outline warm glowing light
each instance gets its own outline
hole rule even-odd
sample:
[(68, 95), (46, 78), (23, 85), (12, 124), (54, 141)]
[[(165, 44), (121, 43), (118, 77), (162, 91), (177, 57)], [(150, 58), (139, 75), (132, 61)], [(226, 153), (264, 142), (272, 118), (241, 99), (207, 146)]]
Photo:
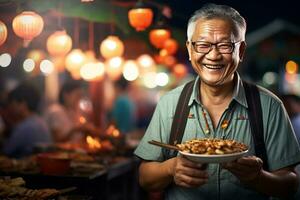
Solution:
[(23, 69), (27, 72), (32, 72), (34, 70), (35, 66), (35, 61), (32, 59), (29, 58), (25, 60), (23, 64)]
[(137, 58), (137, 62), (140, 66), (144, 68), (148, 68), (154, 65), (155, 64), (153, 59), (150, 55), (146, 54), (144, 54), (142, 55)]
[(177, 64), (173, 67), (173, 71), (174, 75), (178, 78), (182, 78), (186, 76), (188, 71), (187, 70), (186, 66), (182, 64), (179, 63)]
[(47, 75), (51, 74), (54, 70), (54, 64), (49, 60), (44, 60), (42, 61), (41, 61), (40, 65), (40, 69), (43, 74), (47, 76)]
[(285, 80), (290, 84), (295, 84), (297, 80), (297, 74), (295, 74), (285, 73)]
[(79, 49), (73, 49), (67, 56), (65, 62), (66, 69), (69, 71), (74, 79), (79, 79), (80, 77), (80, 70), (83, 65), (84, 65), (85, 61), (85, 54)]
[(72, 46), (72, 40), (70, 36), (68, 35), (67, 34), (65, 30), (61, 30), (63, 31), (57, 31), (50, 35), (47, 40), (47, 49), (50, 55), (55, 56), (63, 56), (65, 55), (71, 50)]
[(88, 63), (82, 66), (80, 70), (80, 74), (83, 79), (88, 81), (95, 80), (100, 80), (102, 79), (105, 72), (105, 68), (103, 63), (99, 62), (95, 63)]
[(92, 136), (87, 136), (86, 139), (86, 141), (88, 145), (89, 149), (94, 150), (99, 149), (101, 148), (101, 144), (99, 140), (96, 138), (90, 137)]
[(1, 55), (0, 56), (0, 66), (3, 67), (8, 67), (10, 65), (12, 58), (10, 54), (6, 53), (5, 53)]
[(167, 51), (168, 55), (172, 55), (176, 53), (178, 49), (178, 45), (177, 41), (171, 38), (170, 38), (164, 42), (163, 47), (163, 48)]
[(51, 62), (52, 61), (57, 72), (63, 72), (65, 69), (65, 56), (55, 56), (51, 58)]
[(31, 50), (27, 55), (27, 57), (34, 60), (35, 62), (35, 63), (39, 64), (42, 60), (46, 58), (45, 53), (43, 51), (35, 49), (36, 50)]
[(119, 137), (120, 136), (120, 132), (115, 126), (111, 124), (111, 126), (110, 124), (106, 131), (106, 134), (113, 137)]
[(108, 36), (105, 40), (104, 39), (100, 45), (100, 50), (101, 54), (104, 58), (108, 59), (113, 57), (122, 56), (124, 52), (124, 45), (122, 41), (116, 36)]
[(151, 25), (153, 17), (153, 13), (151, 9), (149, 8), (133, 8), (128, 12), (128, 16), (130, 25), (136, 29), (136, 31), (142, 31), (144, 30)]
[(1, 21), (0, 22), (0, 46), (6, 41), (7, 37), (7, 28), (5, 24)]
[(106, 72), (109, 78), (113, 80), (118, 80), (122, 74), (123, 66), (123, 62), (124, 62), (123, 58), (119, 57), (114, 57), (106, 61)]
[(152, 45), (153, 45), (157, 48), (163, 48), (164, 44), (164, 42), (170, 38), (171, 36), (171, 32), (169, 30), (165, 29), (154, 29), (150, 31), (149, 36), (150, 41)]
[(18, 36), (24, 39), (24, 46), (28, 46), (28, 45), (30, 41), (41, 33), (43, 29), (44, 23), (42, 17), (34, 12), (30, 11), (25, 11), (20, 14), (16, 16), (13, 20), (12, 24), (13, 30), (17, 36)]
[(287, 62), (285, 68), (286, 68), (286, 72), (290, 74), (294, 74), (298, 72), (298, 64), (295, 62), (291, 60)]
[(143, 79), (143, 83), (145, 86), (146, 87), (151, 89), (156, 87), (157, 86), (156, 81), (156, 73), (154, 72), (151, 72), (147, 73), (143, 76), (142, 81)]
[(157, 74), (155, 80), (155, 81), (158, 86), (162, 86), (162, 87), (167, 85), (169, 81), (169, 77), (165, 72), (161, 72)]
[(139, 72), (137, 64), (133, 60), (129, 60), (125, 62), (123, 70), (123, 75), (126, 80), (131, 81), (132, 81), (138, 78), (139, 74)]
[(86, 118), (82, 116), (79, 117), (79, 122), (82, 124), (86, 123)]

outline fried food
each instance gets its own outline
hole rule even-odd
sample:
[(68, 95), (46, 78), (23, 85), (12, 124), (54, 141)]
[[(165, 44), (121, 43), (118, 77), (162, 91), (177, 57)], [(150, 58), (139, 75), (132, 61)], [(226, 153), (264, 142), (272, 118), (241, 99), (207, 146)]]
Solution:
[(49, 188), (43, 189), (29, 189), (25, 187), (24, 188), (25, 183), (24, 179), (20, 177), (18, 178), (10, 179), (4, 180), (6, 179), (0, 179), (0, 199), (6, 199), (23, 200), (27, 199), (34, 200), (41, 200), (48, 199), (52, 197), (59, 195), (59, 191), (55, 189), (47, 189)]
[(214, 139), (203, 138), (205, 139), (195, 139), (189, 140), (181, 144), (177, 144), (176, 146), (179, 147), (180, 151), (197, 154), (213, 155), (217, 155), (230, 154), (244, 151), (248, 149), (247, 145), (241, 143), (234, 140), (212, 138)]

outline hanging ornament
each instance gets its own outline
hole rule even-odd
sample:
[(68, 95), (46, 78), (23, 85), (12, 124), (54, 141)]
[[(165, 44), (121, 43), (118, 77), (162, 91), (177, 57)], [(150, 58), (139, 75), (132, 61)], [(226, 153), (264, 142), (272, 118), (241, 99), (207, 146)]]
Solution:
[(7, 35), (7, 29), (5, 24), (1, 21), (0, 22), (0, 46), (6, 41)]
[(168, 29), (162, 28), (156, 28), (158, 29), (154, 29), (150, 31), (149, 36), (149, 37), (151, 44), (157, 48), (163, 48), (164, 44), (164, 42), (170, 38), (171, 37), (171, 33)]
[(47, 40), (47, 49), (50, 55), (55, 56), (63, 56), (65, 55), (71, 50), (72, 46), (72, 41), (71, 37), (67, 34), (65, 30), (59, 30), (61, 31), (57, 31), (50, 35)]
[(173, 72), (176, 77), (180, 79), (186, 76), (188, 72), (188, 71), (185, 65), (180, 63), (177, 63), (172, 69)]
[(105, 40), (104, 39), (100, 45), (100, 50), (101, 54), (104, 58), (108, 59), (113, 57), (122, 56), (124, 52), (124, 45), (122, 41), (116, 36), (109, 35)]
[(176, 53), (178, 48), (178, 44), (177, 41), (171, 38), (170, 38), (166, 40), (163, 45), (163, 49), (165, 49), (167, 51), (168, 55), (172, 55)]
[(86, 60), (85, 54), (79, 49), (73, 49), (67, 56), (65, 62), (66, 68), (71, 74), (74, 79), (80, 79), (80, 70), (81, 68), (84, 64)]
[(123, 68), (124, 59), (121, 57), (114, 57), (112, 58), (107, 60), (105, 64), (106, 68), (105, 71), (108, 76), (111, 80), (117, 80), (121, 77)]
[(147, 8), (142, 2), (138, 2), (135, 6), (134, 8), (130, 9), (128, 13), (128, 17), (130, 25), (136, 29), (136, 31), (142, 31), (144, 30), (151, 25), (153, 17), (153, 12), (151, 8)]
[(34, 12), (30, 11), (25, 11), (20, 14), (16, 16), (13, 20), (12, 26), (14, 31), (16, 35), (24, 39), (24, 46), (27, 47), (32, 39), (39, 35), (42, 32), (44, 24), (42, 17)]

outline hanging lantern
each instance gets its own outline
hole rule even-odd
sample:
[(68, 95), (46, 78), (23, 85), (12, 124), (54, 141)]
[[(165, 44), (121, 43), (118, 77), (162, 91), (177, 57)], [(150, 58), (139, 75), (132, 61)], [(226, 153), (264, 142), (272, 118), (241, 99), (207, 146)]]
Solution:
[(104, 78), (105, 68), (104, 64), (101, 62), (91, 62), (86, 64), (85, 64), (81, 67), (80, 71), (80, 75), (84, 80), (89, 81), (93, 81), (97, 80), (99, 81), (103, 79)]
[(174, 75), (178, 78), (182, 78), (186, 76), (188, 72), (188, 71), (185, 65), (180, 63), (176, 64), (173, 68), (173, 71)]
[(104, 58), (108, 59), (113, 57), (122, 56), (124, 52), (124, 45), (122, 41), (116, 36), (108, 36), (100, 45), (100, 50), (101, 54)]
[(149, 36), (150, 41), (152, 45), (153, 45), (157, 48), (163, 48), (164, 44), (164, 42), (170, 38), (171, 36), (171, 32), (167, 29), (161, 28), (157, 28), (159, 29), (154, 29), (150, 31)]
[(50, 35), (47, 40), (47, 49), (50, 55), (55, 56), (63, 56), (65, 55), (71, 50), (72, 46), (72, 41), (71, 37), (67, 34), (65, 30), (60, 30), (62, 31), (57, 31)]
[(7, 35), (7, 29), (5, 24), (1, 21), (0, 22), (0, 46), (6, 41)]
[(153, 13), (152, 9), (146, 7), (142, 2), (138, 2), (135, 6), (134, 8), (130, 9), (128, 13), (128, 17), (130, 25), (136, 29), (136, 31), (142, 31), (144, 30), (151, 25), (153, 17)]
[(168, 55), (172, 55), (175, 54), (178, 48), (178, 44), (177, 41), (171, 38), (170, 38), (164, 42), (163, 47), (166, 51), (167, 51)]
[(16, 16), (13, 20), (13, 25), (12, 23), (13, 30), (17, 36), (18, 36), (24, 39), (24, 45), (25, 47), (29, 45), (30, 42), (33, 38), (37, 36), (42, 32), (44, 23), (42, 17), (34, 12), (30, 11), (25, 11), (20, 14)]
[(84, 64), (86, 60), (85, 54), (79, 49), (73, 49), (67, 56), (65, 62), (66, 68), (71, 74), (74, 79), (79, 79), (80, 77), (80, 70), (81, 68)]
[(111, 80), (118, 80), (122, 74), (123, 66), (124, 61), (123, 58), (119, 57), (114, 57), (112, 58), (107, 60), (105, 64), (106, 68), (106, 70), (105, 68), (106, 73)]

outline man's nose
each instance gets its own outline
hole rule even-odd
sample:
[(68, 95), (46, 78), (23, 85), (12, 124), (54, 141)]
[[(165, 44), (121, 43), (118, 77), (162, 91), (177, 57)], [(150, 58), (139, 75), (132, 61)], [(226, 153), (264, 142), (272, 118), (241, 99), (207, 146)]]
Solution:
[(206, 55), (207, 58), (210, 59), (219, 59), (223, 56), (222, 55), (219, 51), (216, 45), (212, 45), (210, 50)]

